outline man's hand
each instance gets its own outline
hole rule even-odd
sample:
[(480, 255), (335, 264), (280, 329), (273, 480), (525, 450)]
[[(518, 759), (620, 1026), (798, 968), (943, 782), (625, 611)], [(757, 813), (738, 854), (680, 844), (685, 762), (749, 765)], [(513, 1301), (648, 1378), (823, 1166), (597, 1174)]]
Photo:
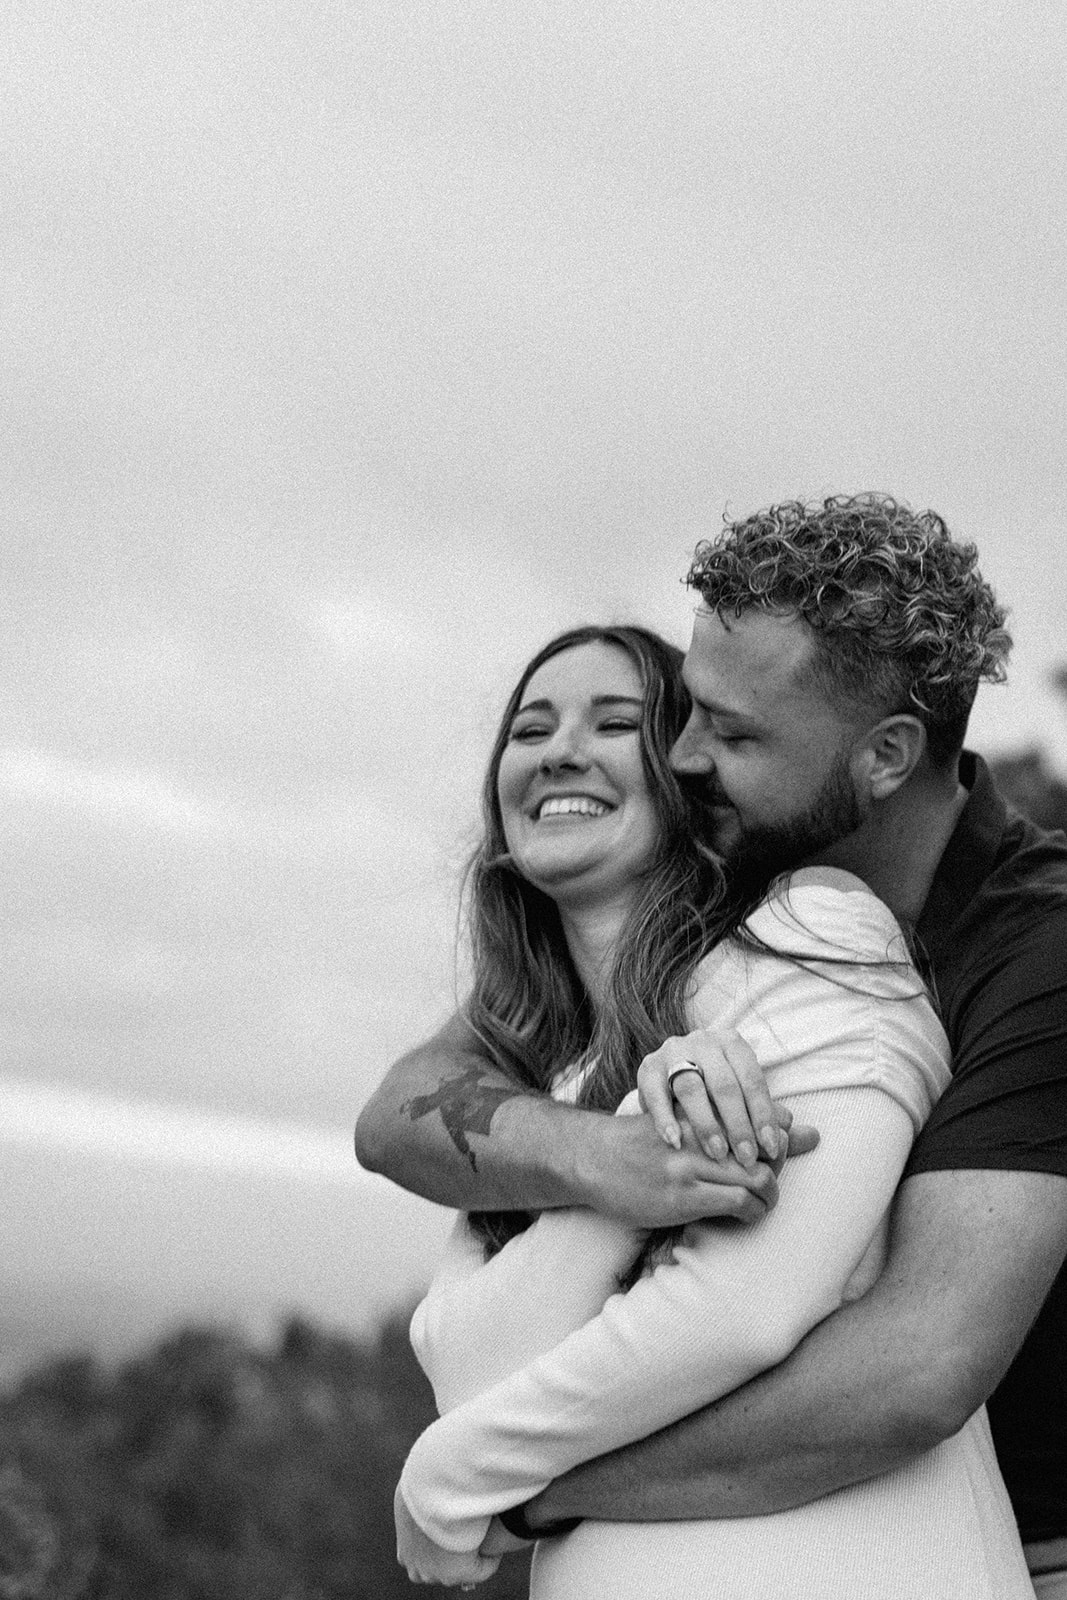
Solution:
[(732, 1160), (713, 1160), (702, 1150), (688, 1125), (680, 1131), (678, 1150), (663, 1142), (649, 1115), (612, 1116), (597, 1116), (583, 1131), (573, 1183), (576, 1203), (643, 1228), (670, 1227), (698, 1220), (729, 1219), (748, 1224), (759, 1220), (777, 1203), (778, 1192), (774, 1171), (763, 1161), (747, 1168)]
[(451, 1552), (438, 1545), (423, 1532), (413, 1519), (398, 1485), (394, 1498), (394, 1514), (397, 1536), (397, 1559), (413, 1583), (433, 1583), (450, 1587), (472, 1587), (493, 1575), (500, 1563), (501, 1554), (483, 1555), (478, 1551)]
[(779, 1170), (787, 1154), (802, 1154), (814, 1148), (819, 1138), (814, 1128), (792, 1127), (792, 1113), (772, 1100), (755, 1054), (738, 1032), (701, 1029), (682, 1037), (673, 1037), (644, 1059), (637, 1074), (642, 1107), (650, 1114), (660, 1137), (674, 1149), (682, 1149), (682, 1131), (676, 1111), (680, 1111), (702, 1149), (714, 1161), (724, 1161), (730, 1152), (745, 1169), (753, 1169), (761, 1156)]
[(531, 1547), (530, 1541), (518, 1537), (510, 1533), (498, 1517), (493, 1517), (485, 1538), (482, 1543), (479, 1553), (485, 1556), (499, 1558), (504, 1555), (522, 1551), (529, 1551)]

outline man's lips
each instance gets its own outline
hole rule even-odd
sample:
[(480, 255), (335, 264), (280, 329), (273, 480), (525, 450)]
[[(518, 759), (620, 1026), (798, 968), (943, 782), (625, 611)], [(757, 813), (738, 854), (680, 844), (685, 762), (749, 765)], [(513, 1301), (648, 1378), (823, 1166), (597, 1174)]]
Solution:
[(706, 789), (685, 785), (682, 790), (688, 803), (694, 812), (735, 810), (730, 801), (722, 794), (710, 792)]

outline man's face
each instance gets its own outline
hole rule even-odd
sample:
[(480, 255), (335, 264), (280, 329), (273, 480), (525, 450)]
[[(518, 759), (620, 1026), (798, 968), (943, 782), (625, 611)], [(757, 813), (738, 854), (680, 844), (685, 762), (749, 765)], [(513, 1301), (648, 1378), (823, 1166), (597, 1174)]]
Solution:
[(725, 860), (734, 878), (747, 887), (760, 888), (775, 874), (821, 854), (861, 826), (864, 813), (850, 767), (850, 751), (857, 734), (857, 724), (831, 703), (810, 671), (815, 637), (805, 621), (753, 608), (736, 617), (698, 611), (683, 675), (693, 701), (692, 713), (671, 754), (671, 764), (695, 802), (702, 836)]

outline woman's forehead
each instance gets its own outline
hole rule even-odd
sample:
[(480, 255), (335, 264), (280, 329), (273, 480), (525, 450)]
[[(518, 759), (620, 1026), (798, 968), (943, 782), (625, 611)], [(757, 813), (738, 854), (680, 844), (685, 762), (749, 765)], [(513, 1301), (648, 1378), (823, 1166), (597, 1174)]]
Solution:
[(542, 664), (531, 676), (523, 690), (520, 706), (543, 700), (558, 703), (564, 700), (581, 699), (588, 700), (612, 697), (643, 700), (644, 693), (640, 669), (622, 646), (602, 641), (590, 641), (569, 647)]

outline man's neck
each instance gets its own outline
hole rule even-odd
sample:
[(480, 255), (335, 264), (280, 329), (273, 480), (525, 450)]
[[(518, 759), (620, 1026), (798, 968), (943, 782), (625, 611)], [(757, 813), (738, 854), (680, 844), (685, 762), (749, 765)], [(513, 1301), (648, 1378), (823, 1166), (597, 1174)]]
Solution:
[(968, 791), (958, 781), (911, 783), (872, 814), (857, 832), (819, 855), (819, 861), (846, 869), (861, 878), (903, 924), (914, 926), (918, 921), (943, 854), (968, 799)]

